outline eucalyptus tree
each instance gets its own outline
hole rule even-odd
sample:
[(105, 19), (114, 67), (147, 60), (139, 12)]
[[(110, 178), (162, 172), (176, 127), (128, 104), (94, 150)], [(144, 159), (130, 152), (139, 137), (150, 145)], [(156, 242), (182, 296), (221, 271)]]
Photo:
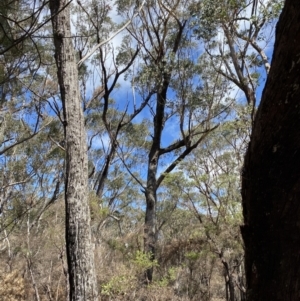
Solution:
[(234, 120), (224, 122), (197, 151), (193, 155), (182, 168), (186, 171), (188, 182), (183, 189), (185, 192), (185, 198), (182, 204), (191, 210), (204, 230), (202, 234), (204, 245), (209, 245), (210, 255), (217, 254), (219, 263), (223, 265), (226, 300), (234, 301), (238, 298), (245, 299), (245, 285), (243, 269), (243, 260), (244, 254), (242, 240), (240, 234), (240, 226), (242, 217), (241, 198), (240, 194), (241, 186), (240, 176), (244, 157), (251, 129), (251, 123), (249, 119), (249, 108), (241, 106), (235, 106), (238, 117)]
[(1, 27), (0, 36), (1, 43), (0, 50), (0, 56), (10, 52), (20, 51), (27, 42), (29, 40), (34, 43), (35, 43), (33, 35), (39, 31), (42, 27), (50, 21), (50, 18), (44, 19), (42, 17), (45, 8), (49, 3), (46, 1), (37, 1), (33, 3), (30, 1), (25, 0), (19, 1), (11, 0), (3, 0), (0, 5), (0, 18), (1, 22), (0, 29)]
[[(155, 257), (156, 243), (158, 238), (156, 210), (158, 199), (157, 194), (162, 183), (168, 174), (172, 172), (178, 165), (183, 160), (205, 139), (207, 135), (217, 127), (217, 123), (227, 114), (230, 103), (227, 93), (226, 80), (222, 80), (218, 74), (213, 72), (207, 77), (202, 75), (210, 72), (204, 63), (196, 64), (201, 53), (197, 50), (199, 46), (192, 37), (190, 23), (190, 13), (186, 8), (189, 4), (176, 1), (165, 4), (161, 1), (154, 3), (146, 3), (138, 16), (127, 29), (130, 35), (134, 38), (141, 49), (138, 60), (140, 65), (131, 75), (131, 82), (139, 98), (144, 99), (148, 97), (150, 91), (155, 91), (148, 104), (146, 112), (151, 131), (150, 137), (145, 137), (147, 147), (144, 151), (146, 160), (141, 168), (139, 176), (134, 175), (135, 180), (141, 185), (146, 201), (144, 250), (151, 255), (153, 261)], [(129, 11), (134, 8), (120, 1), (118, 11)], [(152, 282), (153, 268), (149, 268), (146, 273), (146, 282)], [(145, 167), (146, 175), (142, 174)]]
[[(0, 158), (1, 183), (0, 190), (1, 209), (0, 230), (0, 237), (3, 244), (1, 260), (7, 263), (7, 271), (21, 270), (25, 266), (24, 276), (30, 288), (34, 288), (36, 297), (41, 294), (41, 279), (36, 278), (37, 255), (40, 249), (36, 239), (43, 232), (45, 225), (42, 221), (46, 210), (58, 199), (62, 189), (62, 172), (57, 166), (62, 166), (63, 154), (59, 152), (58, 147), (49, 140), (49, 135), (53, 135), (55, 131), (55, 119), (45, 115), (37, 127), (39, 133), (30, 137), (30, 143), (16, 143), (31, 135), (36, 124), (34, 107), (29, 106), (25, 109), (13, 111), (14, 107), (10, 101), (9, 110), (3, 115), (2, 130), (5, 151)], [(19, 102), (22, 97), (18, 97)]]
[(59, 85), (63, 111), (62, 121), (64, 129), (66, 158), (65, 179), (66, 228), (66, 240), (70, 291), (70, 300), (98, 300), (98, 296), (94, 266), (94, 258), (90, 224), (90, 210), (88, 200), (88, 165), (86, 135), (78, 78), (78, 74), (77, 59), (71, 36), (70, 7), (68, 1), (49, 1), (52, 20), (53, 33), (55, 52), (55, 57), (57, 68), (57, 77)]
[[(109, 32), (108, 28), (115, 28), (108, 18), (108, 12), (112, 8), (104, 3), (93, 1), (78, 2), (75, 8), (76, 15), (74, 22), (76, 34), (76, 38), (72, 39), (70, 27), (71, 20), (69, 3), (65, 1), (59, 2), (51, 1), (50, 6), (52, 18), (55, 52), (55, 58), (58, 71), (57, 76), (60, 88), (60, 95), (62, 106), (62, 116), (57, 108), (57, 114), (62, 122), (65, 136), (64, 147), (66, 154), (65, 187), (67, 255), (69, 268), (70, 294), (71, 301), (83, 298), (87, 300), (94, 300), (98, 298), (96, 289), (92, 249), (89, 205), (88, 180), (95, 190), (99, 200), (98, 205), (101, 210), (101, 201), (107, 197), (104, 193), (110, 167), (114, 162), (119, 134), (141, 111), (147, 104), (147, 99), (128, 113), (126, 108), (122, 111), (115, 107), (110, 95), (115, 88), (119, 78), (129, 69), (139, 51), (138, 47), (130, 49), (129, 53), (116, 62), (110, 45), (99, 47), (93, 58), (83, 64), (81, 59), (97, 43), (104, 39)], [(103, 148), (102, 158), (98, 159), (98, 163), (92, 160), (96, 157), (90, 157), (90, 171), (88, 171), (88, 150), (93, 154), (93, 143), (97, 138), (99, 142), (103, 136), (107, 137), (108, 142)], [(112, 188), (116, 191), (108, 203), (111, 208), (116, 197), (120, 197), (122, 188), (116, 185)], [(110, 56), (111, 62), (112, 68), (106, 63)], [(86, 142), (87, 135), (89, 150)], [(76, 248), (79, 241), (80, 247)], [(82, 271), (86, 272), (82, 276)]]
[[(50, 144), (47, 137), (51, 125), (55, 118), (48, 116), (43, 100), (47, 84), (47, 68), (51, 63), (51, 57), (49, 57), (48, 45), (32, 35), (34, 30), (37, 35), (45, 30), (38, 31), (44, 23), (39, 17), (44, 6), (44, 1), (34, 5), (25, 1), (5, 1), (0, 5), (1, 31), (0, 41), (1, 53), (0, 57), (1, 67), (0, 74), (1, 80), (0, 87), (1, 91), (0, 118), (1, 125), (0, 132), (0, 151), (2, 182), (0, 207), (5, 211), (15, 210), (10, 200), (18, 198), (20, 218), (22, 207), (25, 213), (30, 209), (19, 196), (22, 190), (32, 186), (34, 181), (39, 182), (42, 176), (47, 174), (47, 163), (39, 159), (46, 158), (49, 153), (45, 151), (45, 144), (51, 150)], [(50, 190), (45, 192), (51, 185), (45, 181), (45, 191), (40, 193), (49, 196)], [(2, 216), (3, 225), (7, 224), (5, 220), (6, 216), (5, 212)], [(53, 179), (59, 179), (58, 173), (52, 173)], [(30, 31), (30, 36), (25, 35)], [(28, 145), (30, 140), (33, 145)], [(35, 150), (30, 146), (35, 145)], [(38, 202), (37, 206), (43, 205)], [(28, 194), (24, 194), (25, 199)], [(16, 217), (15, 222), (19, 222)]]
[(230, 81), (232, 85), (242, 92), (247, 102), (253, 109), (251, 113), (251, 117), (253, 121), (258, 96), (257, 87), (265, 82), (270, 68), (270, 54), (274, 39), (274, 33), (275, 25), (282, 7), (283, 0), (271, 1), (259, 1), (255, 0), (235, 1), (226, 2), (222, 1), (212, 1), (208, 0), (195, 3), (192, 8), (193, 10), (195, 29), (195, 34), (205, 42), (205, 48), (208, 59), (212, 60), (215, 70)]
[[(109, 218), (115, 218), (114, 211), (120, 211), (134, 201), (128, 197), (133, 194), (133, 186), (132, 179), (126, 178), (126, 168), (123, 168), (123, 161), (127, 161), (127, 166), (132, 159), (130, 155), (131, 150), (141, 144), (138, 131), (147, 130), (143, 123), (137, 124), (132, 121), (143, 111), (153, 93), (150, 91), (147, 97), (137, 104), (131, 99), (119, 99), (118, 92), (123, 98), (124, 89), (124, 80), (127, 76), (140, 50), (127, 36), (121, 37), (120, 45), (115, 48), (113, 43), (102, 44), (104, 40), (108, 40), (112, 31), (118, 32), (121, 25), (113, 23), (110, 17), (111, 6), (103, 2), (91, 1), (79, 2), (75, 10), (77, 18), (74, 22), (76, 33), (75, 45), (79, 59), (79, 79), (85, 117), (85, 124), (88, 134), (89, 169), (89, 180), (90, 188), (94, 191), (92, 199), (103, 214), (96, 228), (95, 236), (101, 237), (101, 229), (107, 222)], [(95, 50), (95, 43), (103, 45)], [(90, 53), (94, 54), (90, 59)]]
[[(1, 22), (0, 41), (0, 47), (1, 51), (0, 58), (0, 106), (2, 129), (5, 129), (5, 119), (15, 115), (29, 116), (32, 111), (31, 125), (33, 130), (25, 135), (20, 139), (16, 136), (8, 140), (2, 140), (0, 154), (2, 155), (14, 146), (23, 142), (27, 141), (38, 133), (43, 118), (39, 118), (41, 109), (36, 98), (31, 95), (24, 95), (31, 86), (41, 84), (42, 80), (41, 74), (45, 65), (45, 59), (48, 55), (42, 52), (45, 48), (42, 42), (32, 36), (26, 38), (21, 35), (27, 33), (35, 26), (41, 26), (39, 16), (44, 6), (43, 2), (32, 7), (25, 1), (3, 1), (0, 6), (0, 18)], [(25, 118), (21, 119), (25, 122)]]
[[(42, 41), (40, 37), (52, 38), (51, 29), (45, 26), (40, 32), (42, 18), (37, 12), (35, 20), (31, 15), (23, 20), (19, 9), (32, 13), (36, 7), (24, 2), (18, 3), (20, 7), (1, 7), (1, 11), (5, 26), (1, 40), (3, 64), (5, 70), (14, 63), (11, 56), (17, 45), (22, 45), (22, 49), (15, 53), (16, 66), (10, 74), (1, 72), (2, 87), (1, 128), (1, 149), (4, 185), (1, 189), (1, 209), (10, 211), (23, 209), (25, 214), (32, 204), (36, 207), (35, 218), (31, 224), (36, 223), (49, 205), (55, 201), (61, 191), (61, 183), (65, 178), (66, 218), (66, 234), (71, 300), (80, 298), (97, 300), (91, 241), (88, 195), (88, 171), (85, 127), (91, 119), (91, 113), (102, 115), (102, 126), (107, 129), (112, 142), (112, 148), (104, 165), (104, 174), (97, 177), (94, 185), (97, 189), (98, 195), (102, 194), (105, 179), (115, 151), (116, 139), (119, 130), (138, 114), (142, 108), (138, 108), (130, 115), (116, 112), (120, 121), (108, 114), (109, 96), (115, 86), (120, 75), (128, 69), (138, 50), (134, 48), (126, 63), (123, 59), (123, 68), (116, 72), (112, 85), (108, 87), (108, 81), (112, 75), (105, 73), (104, 58), (101, 48), (99, 58), (101, 74), (103, 68), (104, 77), (96, 80), (103, 85), (103, 95), (99, 84), (93, 92), (84, 84), (91, 72), (86, 65), (81, 65), (78, 71), (77, 62), (84, 51), (104, 36), (103, 24), (109, 7), (92, 1), (94, 11), (87, 9), (83, 11), (91, 25), (92, 30), (87, 32), (86, 28), (79, 28), (80, 35), (74, 38), (77, 53), (75, 53), (70, 30), (70, 2), (50, 2), (51, 16), (45, 17), (46, 21), (52, 19), (54, 45)], [(23, 199), (18, 199), (20, 188), (24, 189), (35, 184), (43, 189), (35, 191), (45, 203), (36, 204), (36, 198), (28, 205)], [(24, 146), (20, 144), (34, 138), (40, 139), (41, 147), (33, 141), (33, 145), (36, 149), (28, 147), (23, 154)], [(53, 47), (55, 51), (55, 60), (58, 70), (56, 78), (52, 65), (54, 61), (52, 53)], [(21, 35), (18, 41), (8, 38), (11, 33), (15, 38), (19, 32), (12, 29), (20, 29)], [(43, 165), (38, 157), (39, 151), (45, 155)], [(96, 15), (97, 22), (89, 16), (89, 11)], [(23, 29), (30, 30), (30, 35), (22, 35)], [(23, 178), (15, 170), (20, 170), (25, 169)], [(110, 135), (115, 125), (117, 129), (115, 136)], [(78, 3), (79, 8), (90, 7), (86, 4)], [(95, 136), (93, 132), (88, 144), (91, 145)], [(103, 107), (99, 101), (102, 97), (106, 100)], [(41, 1), (38, 12), (41, 12), (44, 5)], [(57, 90), (57, 78), (60, 86), (60, 96)], [(32, 174), (30, 166), (31, 161), (35, 168)], [(26, 156), (30, 156), (30, 163), (25, 161)], [(18, 200), (18, 204), (11, 205), (14, 199)], [(30, 51), (32, 45), (36, 47), (36, 51)], [(21, 58), (23, 51), (30, 52)], [(97, 9), (105, 9), (97, 15)], [(93, 94), (90, 100), (85, 96)], [(61, 168), (52, 169), (55, 164)], [(17, 28), (10, 28), (11, 23)], [(95, 35), (95, 40), (88, 38)], [(102, 28), (103, 36), (99, 35)], [(41, 72), (37, 69), (42, 65)], [(84, 114), (80, 105), (83, 104)], [(61, 159), (66, 155), (65, 162)], [(17, 18), (12, 20), (12, 14)], [(77, 241), (81, 247), (77, 248)], [(78, 10), (75, 16), (79, 16)], [(8, 225), (4, 223), (4, 228)]]
[[(63, 161), (52, 155), (53, 146), (48, 136), (56, 120), (48, 115), (43, 97), (47, 88), (47, 69), (53, 61), (49, 55), (48, 43), (39, 39), (38, 35), (44, 33), (46, 29), (42, 28), (45, 24), (41, 15), (45, 5), (44, 1), (35, 2), (34, 4), (30, 1), (2, 1), (0, 5), (0, 67), (0, 168), (1, 172), (0, 183), (0, 237), (4, 244), (2, 251), (2, 259), (7, 263), (8, 271), (12, 271), (18, 266), (27, 266), (33, 258), (32, 254), (36, 254), (38, 247), (33, 249), (29, 242), (33, 231), (39, 223), (45, 210), (51, 204), (56, 201), (61, 191), (61, 171), (55, 167)], [(35, 286), (34, 276), (28, 272), (24, 274), (29, 286), (36, 287), (36, 296), (39, 296), (39, 288)], [(17, 240), (18, 235), (23, 238)]]

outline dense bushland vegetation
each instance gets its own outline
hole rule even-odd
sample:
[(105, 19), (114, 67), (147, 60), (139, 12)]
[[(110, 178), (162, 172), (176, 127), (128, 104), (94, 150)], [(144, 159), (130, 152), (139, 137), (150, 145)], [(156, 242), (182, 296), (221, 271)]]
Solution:
[(245, 172), (243, 165), (263, 87), (270, 71), (276, 24), (283, 5), (283, 1), (193, 1), (117, 1), (95, 0), (73, 1), (25, 1), (4, 0), (0, 5), (0, 256), (0, 297), (6, 300), (246, 300), (246, 283), (244, 261), (244, 244), (240, 233), (243, 217), (241, 189)]

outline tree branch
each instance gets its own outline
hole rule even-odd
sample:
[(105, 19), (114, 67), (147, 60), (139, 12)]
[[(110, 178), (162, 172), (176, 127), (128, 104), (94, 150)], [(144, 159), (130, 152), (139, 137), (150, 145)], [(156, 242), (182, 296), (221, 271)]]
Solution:
[(129, 26), (132, 22), (135, 17), (139, 14), (143, 7), (146, 1), (147, 0), (144, 0), (138, 10), (132, 17), (128, 22), (126, 22), (124, 26), (123, 26), (118, 30), (110, 37), (104, 41), (98, 44), (86, 55), (77, 63), (79, 67), (80, 66), (81, 66), (83, 62), (89, 58), (94, 52), (102, 46), (110, 41), (117, 35)]
[(202, 135), (200, 139), (196, 140), (198, 141), (192, 145), (188, 147), (171, 163), (159, 177), (157, 180), (157, 187), (156, 185), (157, 189), (165, 178), (166, 176), (166, 175), (170, 173), (186, 156), (191, 153), (193, 149), (194, 149), (206, 138), (209, 133), (216, 129), (219, 125), (218, 123), (217, 125), (210, 129), (205, 132), (206, 133)]

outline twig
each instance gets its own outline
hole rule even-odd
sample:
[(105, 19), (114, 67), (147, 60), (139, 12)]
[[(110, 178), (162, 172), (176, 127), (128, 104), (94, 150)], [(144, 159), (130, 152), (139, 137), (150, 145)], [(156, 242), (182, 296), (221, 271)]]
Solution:
[(98, 44), (86, 55), (77, 63), (79, 67), (80, 66), (81, 66), (84, 61), (86, 60), (99, 48), (110, 41), (117, 35), (129, 26), (132, 22), (135, 17), (139, 14), (143, 7), (146, 1), (146, 0), (143, 1), (143, 2), (136, 13), (133, 15), (131, 19), (126, 22), (124, 26), (123, 26), (118, 30), (110, 37), (106, 40)]

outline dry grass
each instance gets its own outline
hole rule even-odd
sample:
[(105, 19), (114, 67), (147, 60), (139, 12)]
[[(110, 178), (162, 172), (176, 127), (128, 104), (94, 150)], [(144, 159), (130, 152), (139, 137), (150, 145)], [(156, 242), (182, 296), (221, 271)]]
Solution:
[(1, 301), (21, 301), (25, 300), (25, 282), (24, 278), (20, 276), (18, 271), (15, 270), (11, 272), (6, 274), (2, 273), (0, 276), (0, 295)]

